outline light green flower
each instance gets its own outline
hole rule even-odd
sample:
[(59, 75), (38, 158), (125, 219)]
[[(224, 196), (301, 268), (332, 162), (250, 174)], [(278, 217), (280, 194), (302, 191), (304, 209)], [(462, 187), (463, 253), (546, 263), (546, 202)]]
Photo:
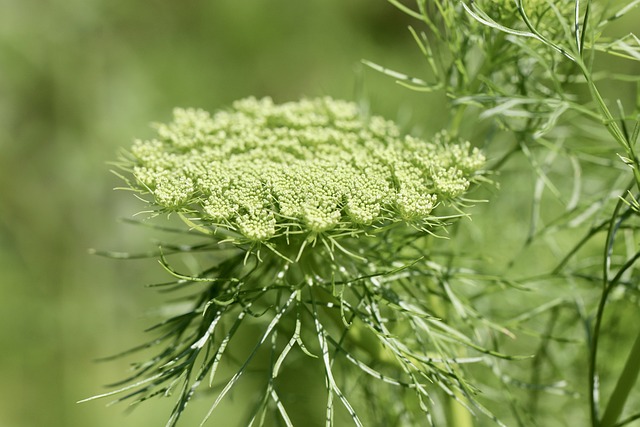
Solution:
[(354, 103), (324, 98), (275, 105), (270, 98), (247, 98), (234, 103), (232, 108), (212, 115), (202, 110), (176, 108), (172, 123), (156, 125), (157, 138), (135, 142), (131, 152), (131, 164), (137, 188), (152, 195), (154, 204), (161, 209), (186, 213), (199, 220), (200, 224), (213, 230), (222, 227), (238, 233), (241, 240), (260, 242), (293, 234), (341, 234), (403, 221), (422, 227), (434, 218), (432, 211), (440, 203), (452, 203), (464, 193), (484, 163), (483, 155), (467, 143), (456, 144), (444, 133), (437, 135), (431, 143), (409, 136), (402, 136), (395, 124), (378, 116), (363, 117)]

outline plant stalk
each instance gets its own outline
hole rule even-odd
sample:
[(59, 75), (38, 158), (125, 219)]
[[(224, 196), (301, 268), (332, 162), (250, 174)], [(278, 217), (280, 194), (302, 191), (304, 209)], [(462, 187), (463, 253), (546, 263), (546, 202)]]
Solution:
[(607, 405), (601, 422), (599, 427), (614, 427), (624, 408), (626, 402), (635, 384), (640, 373), (640, 329), (636, 339), (628, 357), (622, 372)]

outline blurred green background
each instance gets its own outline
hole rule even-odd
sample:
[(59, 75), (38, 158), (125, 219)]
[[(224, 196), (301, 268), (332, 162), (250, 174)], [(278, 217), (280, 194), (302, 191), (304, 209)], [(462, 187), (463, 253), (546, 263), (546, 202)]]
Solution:
[(151, 136), (149, 122), (168, 120), (175, 105), (216, 110), (245, 95), (271, 96), (278, 102), (323, 95), (370, 102), (372, 110), (411, 126), (430, 121), (429, 114), (443, 109), (432, 100), (397, 87), (393, 81), (359, 64), (363, 58), (407, 71), (422, 69), (423, 61), (407, 29), (409, 19), (383, 0), (257, 0), (241, 2), (233, 0), (137, 1), (113, 0), (0, 0), (0, 349), (0, 427), (113, 426), (165, 425), (171, 402), (149, 403), (125, 415), (125, 404), (105, 409), (106, 400), (77, 405), (75, 401), (106, 390), (102, 386), (124, 377), (128, 361), (94, 363), (94, 359), (116, 353), (147, 338), (142, 331), (150, 322), (142, 316), (162, 299), (143, 285), (166, 278), (154, 260), (120, 261), (88, 255), (88, 248), (130, 250), (152, 246), (145, 231), (116, 221), (140, 211), (141, 205), (128, 193), (111, 190), (121, 184), (106, 162), (115, 159), (119, 148), (128, 147), (134, 138)]
[[(368, 103), (372, 112), (397, 120), (407, 131), (431, 133), (447, 118), (443, 95), (414, 93), (398, 86), (390, 79), (360, 65), (364, 58), (421, 78), (425, 62), (406, 27), (414, 22), (383, 0), (220, 0), (150, 1), (100, 0), (0, 0), (0, 427), (164, 426), (172, 401), (152, 401), (128, 413), (125, 404), (105, 409), (106, 400), (77, 405), (75, 401), (106, 390), (101, 386), (124, 377), (128, 360), (95, 364), (94, 359), (124, 350), (146, 338), (142, 331), (151, 322), (143, 316), (165, 299), (143, 285), (167, 279), (154, 260), (120, 261), (88, 255), (88, 248), (132, 251), (151, 248), (151, 236), (143, 229), (118, 222), (117, 218), (130, 218), (142, 205), (128, 193), (111, 190), (121, 184), (107, 163), (134, 139), (151, 136), (150, 122), (168, 120), (175, 105), (215, 110), (245, 96), (271, 96), (278, 102), (325, 95)], [(635, 30), (637, 20), (627, 18), (619, 33)], [(492, 225), (522, 230), (516, 222), (505, 224), (494, 218)], [(503, 205), (509, 207), (509, 190), (515, 195), (521, 188), (510, 188), (502, 195)], [(224, 409), (230, 420), (235, 419), (233, 401)], [(183, 426), (199, 422), (185, 418)], [(521, 207), (511, 206), (515, 217)], [(227, 425), (222, 419), (211, 425)]]

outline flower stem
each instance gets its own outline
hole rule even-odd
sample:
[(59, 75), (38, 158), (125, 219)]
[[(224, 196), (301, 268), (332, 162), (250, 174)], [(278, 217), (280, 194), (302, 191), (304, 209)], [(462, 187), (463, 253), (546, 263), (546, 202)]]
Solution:
[(626, 363), (608, 403), (599, 427), (613, 427), (619, 418), (626, 402), (635, 384), (640, 373), (640, 331), (639, 331), (633, 346), (627, 359)]

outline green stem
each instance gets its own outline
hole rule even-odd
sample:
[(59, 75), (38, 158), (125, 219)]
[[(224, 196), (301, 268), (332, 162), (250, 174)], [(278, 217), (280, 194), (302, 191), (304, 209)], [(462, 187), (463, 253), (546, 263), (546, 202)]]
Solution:
[(474, 427), (474, 420), (472, 415), (467, 408), (466, 408), (460, 403), (452, 397), (448, 397), (449, 403), (449, 425), (459, 427)]
[(604, 247), (603, 260), (603, 285), (602, 294), (598, 305), (593, 332), (593, 336), (589, 338), (590, 344), (589, 367), (589, 398), (591, 417), (591, 423), (593, 427), (599, 427), (598, 405), (597, 374), (596, 366), (599, 340), (601, 325), (608, 296), (611, 289), (609, 278), (609, 251), (614, 238), (616, 219), (623, 204), (622, 197), (616, 205), (614, 212), (610, 220)]
[(613, 427), (619, 418), (626, 402), (635, 384), (640, 373), (640, 329), (619, 379), (607, 405), (601, 422), (599, 427)]
[[(610, 258), (616, 233), (621, 223), (630, 211), (621, 214), (620, 211), (625, 203), (624, 199), (621, 196), (616, 205), (613, 214), (610, 220), (604, 247), (603, 262), (603, 288), (601, 297), (598, 305), (592, 337), (589, 338), (590, 344), (589, 371), (589, 387), (590, 399), (591, 421), (593, 427), (603, 427), (599, 420), (598, 408), (597, 371), (596, 366), (602, 322), (609, 294), (613, 288), (617, 285), (625, 270), (635, 263), (636, 257), (631, 258), (620, 270), (618, 274), (611, 280), (609, 278)], [(627, 187), (623, 194), (627, 194), (636, 182), (632, 181)]]
[(582, 62), (577, 62), (586, 80), (593, 99), (599, 107), (605, 127), (618, 143), (625, 149), (626, 153), (629, 158), (636, 185), (640, 190), (640, 162), (634, 150), (633, 141), (629, 141), (618, 125), (597, 88), (588, 69)]

